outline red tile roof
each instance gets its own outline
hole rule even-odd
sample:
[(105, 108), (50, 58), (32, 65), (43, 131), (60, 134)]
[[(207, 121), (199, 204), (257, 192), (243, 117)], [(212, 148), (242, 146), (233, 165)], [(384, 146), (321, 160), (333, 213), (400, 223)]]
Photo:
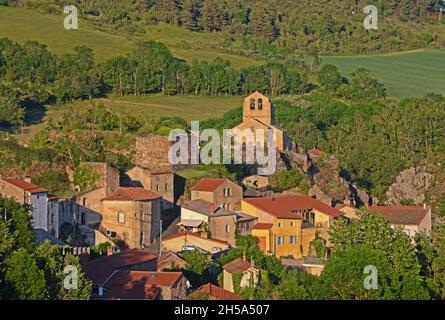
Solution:
[(110, 277), (115, 270), (126, 267), (141, 264), (158, 258), (154, 255), (142, 250), (131, 250), (118, 253), (103, 257), (97, 259), (89, 262), (85, 266), (85, 272), (86, 276), (90, 279), (96, 284), (102, 284), (106, 279)]
[(210, 192), (214, 191), (223, 183), (228, 179), (220, 178), (203, 178), (193, 186), (192, 186), (191, 190), (193, 191), (197, 191)]
[(5, 181), (25, 191), (32, 193), (42, 193), (47, 192), (49, 191), (39, 186), (25, 181), (26, 180), (18, 179), (2, 179)]
[(159, 295), (162, 289), (152, 286), (138, 285), (138, 282), (133, 284), (129, 284), (122, 286), (118, 285), (110, 287), (106, 289), (103, 295), (100, 299), (126, 300), (155, 300)]
[(337, 209), (323, 203), (311, 197), (304, 195), (284, 195), (279, 197), (267, 198), (250, 198), (241, 200), (277, 218), (286, 218), (303, 219), (300, 213), (292, 212), (301, 210), (314, 209), (326, 215), (333, 217), (344, 216), (343, 212)]
[(369, 209), (370, 211), (381, 214), (383, 218), (392, 224), (397, 225), (419, 225), (428, 213), (430, 211), (430, 207), (416, 206), (370, 206)]
[(321, 151), (315, 148), (311, 149), (307, 151), (308, 154), (318, 156), (318, 157), (321, 156)]
[(267, 230), (273, 227), (273, 224), (269, 223), (258, 223), (254, 225), (253, 229), (260, 230)]
[(214, 285), (210, 283), (206, 283), (208, 284), (203, 285), (196, 290), (193, 294), (200, 292), (203, 292), (209, 294), (209, 295), (217, 300), (242, 300), (240, 295), (233, 293), (218, 286)]
[(137, 201), (152, 200), (157, 199), (163, 197), (159, 194), (142, 188), (132, 187), (119, 187), (114, 193), (109, 196), (102, 199), (104, 201)]
[(130, 287), (139, 284), (145, 286), (168, 287), (174, 286), (180, 279), (184, 277), (182, 272), (168, 272), (146, 271), (117, 271), (104, 286), (106, 288), (117, 286), (124, 287)]
[(198, 238), (209, 241), (221, 244), (228, 245), (229, 245), (227, 241), (224, 241), (212, 238), (208, 238), (202, 237), (197, 234), (190, 232), (177, 232), (179, 233), (163, 238), (163, 241), (165, 241), (178, 238), (181, 237), (189, 236)]
[(251, 268), (251, 263), (240, 258), (238, 258), (224, 265), (223, 264), (223, 269), (230, 273), (243, 272)]
[(178, 255), (171, 251), (166, 251), (160, 258), (159, 256), (158, 265), (158, 270), (161, 271), (166, 268), (171, 267), (172, 263), (181, 268), (185, 266), (186, 264), (185, 260), (184, 260), (178, 256)]

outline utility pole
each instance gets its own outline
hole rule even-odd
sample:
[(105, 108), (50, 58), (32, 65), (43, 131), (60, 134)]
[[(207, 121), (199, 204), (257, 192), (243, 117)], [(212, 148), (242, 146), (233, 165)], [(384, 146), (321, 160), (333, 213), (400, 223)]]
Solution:
[(162, 254), (162, 218), (160, 221), (160, 231), (159, 246), (159, 256), (163, 255)]

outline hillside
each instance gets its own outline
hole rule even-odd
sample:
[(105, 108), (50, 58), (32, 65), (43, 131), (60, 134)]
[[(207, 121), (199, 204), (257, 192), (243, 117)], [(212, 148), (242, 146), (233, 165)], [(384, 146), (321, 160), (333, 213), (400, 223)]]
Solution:
[(127, 54), (134, 46), (134, 42), (139, 39), (154, 40), (165, 43), (175, 56), (190, 62), (194, 60), (212, 61), (218, 56), (230, 61), (237, 68), (260, 64), (261, 61), (246, 57), (222, 52), (223, 45), (223, 37), (209, 33), (194, 34), (178, 27), (166, 24), (153, 26), (147, 26), (144, 35), (129, 35), (123, 32), (116, 32), (106, 27), (100, 27), (85, 19), (80, 20), (78, 30), (64, 30), (63, 25), (63, 14), (56, 15), (39, 13), (38, 11), (19, 8), (0, 7), (0, 37), (5, 37), (23, 44), (27, 40), (35, 40), (47, 45), (52, 52), (59, 54), (70, 52), (74, 46), (86, 45), (94, 50), (96, 60), (100, 62), (115, 56)]
[[(0, 37), (7, 37), (15, 41), (22, 43), (27, 40), (35, 40), (47, 44), (50, 50), (58, 54), (69, 52), (74, 46), (85, 45), (93, 49), (96, 57), (99, 62), (117, 55), (128, 54), (134, 47), (134, 42), (138, 39), (155, 40), (166, 44), (174, 56), (185, 60), (190, 63), (194, 60), (213, 61), (217, 56), (230, 61), (235, 68), (241, 68), (262, 63), (265, 61), (224, 52), (224, 38), (221, 34), (206, 32), (190, 32), (177, 26), (166, 24), (144, 26), (145, 32), (140, 35), (126, 36), (103, 27), (99, 28), (90, 21), (82, 19), (80, 29), (75, 31), (68, 31), (62, 28), (63, 15), (42, 14), (36, 11), (18, 8), (0, 7)], [(431, 92), (440, 93), (445, 93), (445, 52), (441, 50), (414, 50), (416, 51), (396, 54), (340, 56), (322, 56), (322, 62), (337, 65), (344, 76), (349, 76), (351, 72), (361, 67), (369, 69), (381, 81), (385, 84), (389, 96), (400, 98), (407, 96), (421, 96)]]

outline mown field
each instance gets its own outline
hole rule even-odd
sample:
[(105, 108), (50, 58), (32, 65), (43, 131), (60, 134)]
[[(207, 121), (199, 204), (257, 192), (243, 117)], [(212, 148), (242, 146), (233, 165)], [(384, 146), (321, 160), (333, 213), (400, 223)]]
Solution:
[(427, 50), (425, 51), (418, 51), (396, 54), (392, 54), (369, 56), (338, 56), (322, 57), (323, 63), (329, 63), (338, 66), (344, 76), (349, 76), (355, 69), (363, 67), (369, 69), (380, 81), (384, 83), (388, 91), (388, 95), (400, 98), (405, 97), (422, 96), (430, 92), (445, 94), (445, 50)]
[[(96, 60), (100, 62), (114, 56), (128, 53), (133, 47), (138, 38), (119, 34), (115, 34), (106, 29), (100, 30), (87, 20), (79, 19), (79, 30), (65, 30), (63, 26), (64, 15), (57, 15), (43, 14), (36, 11), (18, 8), (0, 7), (0, 37), (6, 37), (12, 40), (22, 43), (27, 40), (36, 40), (47, 45), (50, 50), (59, 54), (68, 52), (75, 46), (84, 45), (94, 49)], [(160, 41), (166, 44), (175, 56), (191, 62), (195, 59), (199, 60), (212, 61), (218, 56), (230, 61), (235, 67), (239, 68), (262, 63), (260, 61), (245, 57), (225, 53), (222, 35), (206, 33), (191, 33), (181, 28), (168, 25), (160, 25), (158, 26), (147, 26), (143, 39)]]

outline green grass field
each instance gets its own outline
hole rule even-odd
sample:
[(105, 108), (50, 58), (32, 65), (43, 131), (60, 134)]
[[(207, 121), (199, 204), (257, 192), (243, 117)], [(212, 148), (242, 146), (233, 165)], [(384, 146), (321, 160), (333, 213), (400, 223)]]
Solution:
[(343, 75), (348, 76), (355, 70), (361, 67), (369, 69), (386, 87), (388, 91), (388, 95), (400, 98), (407, 97), (422, 96), (430, 92), (445, 94), (445, 50), (428, 50), (404, 53), (369, 56), (326, 56), (322, 58), (324, 63), (334, 64), (338, 66)]
[[(57, 15), (43, 14), (36, 11), (18, 8), (0, 7), (0, 37), (6, 37), (17, 42), (22, 43), (27, 40), (36, 40), (47, 45), (50, 50), (58, 54), (69, 52), (73, 47), (83, 45), (94, 49), (96, 60), (101, 61), (114, 56), (130, 52), (138, 38), (114, 34), (105, 30), (100, 30), (87, 20), (79, 19), (79, 30), (65, 30), (63, 26), (64, 15)], [(194, 60), (212, 61), (218, 56), (230, 61), (237, 68), (244, 67), (261, 63), (261, 61), (224, 52), (223, 38), (220, 34), (202, 33), (191, 33), (178, 27), (167, 25), (147, 26), (143, 39), (160, 41), (166, 44), (175, 56), (190, 62)]]
[(226, 112), (242, 105), (243, 97), (237, 96), (221, 96), (217, 97), (197, 96), (174, 96), (150, 95), (148, 96), (130, 96), (114, 98), (100, 99), (105, 105), (109, 106), (112, 110), (121, 111), (145, 118), (158, 118), (162, 116), (177, 116), (183, 118), (188, 121), (195, 120), (203, 120), (220, 117)]
[[(218, 97), (196, 96), (175, 96), (149, 95), (145, 96), (137, 96), (115, 97), (95, 100), (101, 102), (112, 110), (122, 112), (146, 119), (156, 119), (162, 116), (179, 116), (187, 121), (196, 120), (203, 120), (221, 117), (226, 112), (242, 105), (243, 97), (238, 96)], [(88, 101), (79, 101), (63, 105), (46, 106), (44, 110), (31, 110), (27, 116), (30, 124), (25, 130), (23, 137), (23, 141), (28, 142), (38, 132), (44, 128), (49, 119), (57, 120), (61, 120), (64, 113), (74, 108), (79, 109), (87, 108), (91, 103)]]
[(96, 60), (101, 61), (111, 57), (129, 52), (133, 46), (132, 41), (125, 37), (116, 35), (96, 30), (88, 21), (79, 20), (79, 30), (65, 30), (63, 26), (64, 15), (59, 16), (39, 13), (35, 11), (17, 8), (10, 8), (0, 7), (0, 37), (6, 37), (17, 42), (22, 43), (27, 40), (36, 40), (47, 45), (50, 50), (58, 54), (69, 52), (73, 47), (83, 45), (87, 46), (94, 49)]

